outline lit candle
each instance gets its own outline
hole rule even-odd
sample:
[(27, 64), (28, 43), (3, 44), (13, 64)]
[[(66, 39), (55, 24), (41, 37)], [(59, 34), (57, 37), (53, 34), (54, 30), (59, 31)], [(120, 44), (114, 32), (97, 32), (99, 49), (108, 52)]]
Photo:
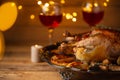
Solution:
[(41, 53), (40, 55), (40, 49), (42, 49), (44, 47), (40, 45), (34, 45), (32, 46), (31, 47), (31, 62), (35, 62), (36, 63), (40, 61), (40, 57)]

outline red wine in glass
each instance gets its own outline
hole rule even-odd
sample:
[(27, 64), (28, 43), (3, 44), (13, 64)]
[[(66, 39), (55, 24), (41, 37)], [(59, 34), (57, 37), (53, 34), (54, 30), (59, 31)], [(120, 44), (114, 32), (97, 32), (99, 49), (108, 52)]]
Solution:
[(42, 24), (49, 29), (48, 30), (49, 35), (48, 33), (49, 40), (49, 44), (53, 44), (52, 40), (53, 42), (52, 37), (53, 39), (53, 32), (55, 27), (56, 29), (61, 22), (62, 20), (62, 14), (61, 5), (59, 3), (55, 2), (52, 3), (46, 3), (41, 6), (41, 10), (39, 15), (39, 19)]
[(94, 10), (90, 12), (84, 11), (82, 11), (83, 17), (83, 18), (85, 21), (87, 23), (91, 26), (95, 26), (97, 24), (102, 20), (104, 15), (104, 11), (103, 10), (99, 11), (94, 11)]
[(58, 15), (48, 15), (40, 14), (39, 17), (40, 20), (43, 25), (46, 25), (44, 26), (50, 28), (54, 28), (58, 27), (59, 24), (62, 20), (62, 14)]
[(97, 0), (85, 0), (87, 1), (83, 2), (82, 9), (82, 13), (84, 21), (88, 24), (89, 24), (90, 27), (93, 28), (101, 21), (102, 21), (102, 20), (104, 16), (104, 6), (102, 2), (103, 1)]

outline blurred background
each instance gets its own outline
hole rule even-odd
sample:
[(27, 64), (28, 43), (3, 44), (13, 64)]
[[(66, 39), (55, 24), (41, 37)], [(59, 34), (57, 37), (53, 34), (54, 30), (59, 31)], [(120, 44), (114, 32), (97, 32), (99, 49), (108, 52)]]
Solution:
[[(62, 4), (63, 18), (63, 19), (58, 28), (55, 29), (54, 33), (53, 42), (60, 41), (64, 39), (65, 38), (61, 35), (66, 31), (68, 31), (72, 33), (81, 33), (87, 31), (91, 30), (90, 29), (86, 23), (83, 19), (81, 9), (81, 5), (84, 0), (0, 0), (0, 5), (1, 5), (7, 2), (14, 2), (17, 6), (17, 14), (18, 14), (17, 18), (15, 22), (9, 30), (3, 31), (4, 37), (5, 37), (5, 41), (6, 45), (27, 45), (27, 46), (35, 44), (39, 44), (46, 45), (48, 42), (48, 30), (46, 27), (42, 27), (45, 26), (41, 24), (38, 16), (41, 8), (40, 7), (41, 1), (43, 2), (41, 3), (51, 2), (49, 1), (54, 1), (58, 2)], [(120, 5), (119, 0), (100, 0), (105, 6), (105, 13), (104, 18), (101, 22), (100, 24), (104, 25), (109, 27), (120, 28)], [(5, 15), (4, 18), (6, 17)], [(9, 13), (8, 14), (9, 16)]]

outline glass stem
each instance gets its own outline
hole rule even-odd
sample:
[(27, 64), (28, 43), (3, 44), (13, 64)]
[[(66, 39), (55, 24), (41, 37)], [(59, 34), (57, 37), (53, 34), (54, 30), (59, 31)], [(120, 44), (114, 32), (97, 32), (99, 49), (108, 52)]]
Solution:
[(53, 42), (52, 43), (53, 39), (52, 41), (53, 35), (53, 31), (55, 31), (51, 28), (49, 28), (48, 31), (49, 35), (48, 33), (49, 40), (49, 44), (52, 44)]

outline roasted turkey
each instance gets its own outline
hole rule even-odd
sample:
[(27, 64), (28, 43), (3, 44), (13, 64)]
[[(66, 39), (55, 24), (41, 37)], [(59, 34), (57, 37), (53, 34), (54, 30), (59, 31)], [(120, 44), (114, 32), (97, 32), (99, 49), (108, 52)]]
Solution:
[(75, 43), (74, 52), (75, 55), (77, 60), (86, 61), (88, 62), (93, 61), (103, 61), (104, 59), (108, 59), (112, 61), (117, 60), (117, 59), (120, 55), (120, 32), (115, 30), (105, 29), (95, 29), (90, 32), (88, 33), (90, 34), (86, 33), (88, 34), (87, 37), (84, 38), (84, 37), (79, 41), (78, 41)]

